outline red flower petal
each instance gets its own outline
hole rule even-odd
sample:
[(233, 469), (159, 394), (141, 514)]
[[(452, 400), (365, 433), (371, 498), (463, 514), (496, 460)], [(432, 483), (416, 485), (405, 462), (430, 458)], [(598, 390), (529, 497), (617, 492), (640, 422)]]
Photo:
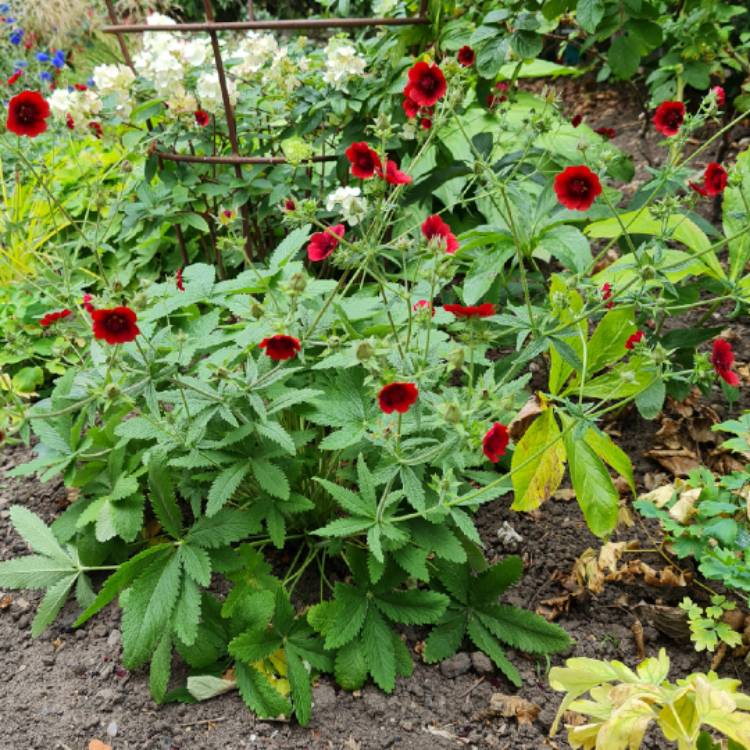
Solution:
[(275, 361), (282, 361), (294, 358), (301, 349), (300, 341), (296, 338), (282, 334), (277, 334), (269, 338), (264, 338), (259, 345), (259, 348), (264, 349), (267, 356)]
[(459, 248), (459, 244), (455, 236), (452, 232), (448, 224), (441, 219), (439, 215), (430, 215), (423, 223), (421, 229), (423, 236), (429, 241), (439, 238), (444, 246), (446, 253), (451, 254), (455, 253)]
[(334, 251), (338, 245), (340, 239), (345, 235), (345, 225), (339, 224), (328, 228), (323, 232), (313, 234), (308, 245), (307, 251), (309, 260), (315, 262), (319, 262), (329, 257)]
[(466, 45), (460, 49), (457, 54), (457, 59), (460, 64), (465, 67), (470, 67), (474, 65), (476, 58), (475, 50), (468, 45)]
[(710, 196), (715, 196), (721, 194), (727, 186), (728, 174), (724, 168), (719, 164), (715, 162), (710, 162), (706, 167), (704, 174), (704, 194)]
[(630, 336), (627, 340), (624, 347), (628, 350), (632, 350), (636, 344), (638, 344), (644, 337), (644, 331), (638, 330)]
[(447, 304), (443, 306), (443, 309), (453, 314), (458, 318), (487, 317), (494, 315), (496, 311), (496, 306), (492, 303), (484, 303), (474, 306), (465, 306), (458, 304)]
[(353, 144), (344, 152), (351, 165), (351, 173), (356, 177), (363, 179), (368, 179), (374, 176), (377, 169), (381, 167), (381, 163), (377, 153), (365, 142), (358, 142)]
[(395, 161), (388, 159), (386, 162), (385, 174), (380, 164), (376, 169), (378, 176), (385, 179), (389, 184), (396, 185), (404, 185), (411, 184), (413, 180), (411, 176), (404, 172), (399, 170)]
[(447, 90), (446, 80), (440, 68), (437, 64), (420, 61), (413, 66), (408, 72), (409, 84), (409, 96), (418, 106), (427, 107), (435, 105), (445, 94)]
[(554, 182), (554, 189), (560, 203), (570, 210), (588, 210), (602, 191), (601, 185), (597, 175), (585, 166), (581, 165), (568, 167), (556, 176)]
[(482, 443), (484, 455), (492, 462), (496, 463), (505, 452), (509, 441), (509, 434), (506, 426), (500, 423), (494, 423), (484, 436)]
[(135, 312), (127, 306), (119, 306), (111, 309), (96, 309), (91, 312), (93, 323), (93, 331), (95, 338), (105, 341), (110, 344), (126, 343), (134, 340), (140, 332), (136, 324), (137, 317)]
[(735, 360), (733, 350), (731, 344), (726, 340), (719, 338), (714, 341), (711, 362), (717, 374), (729, 385), (736, 388), (740, 383), (738, 375), (731, 369)]
[(13, 97), (9, 103), (6, 126), (8, 130), (16, 134), (33, 138), (46, 131), (47, 127), (46, 119), (50, 116), (50, 108), (48, 103), (38, 92), (26, 90)]
[(39, 321), (39, 325), (44, 328), (48, 327), (58, 321), (72, 315), (72, 311), (66, 308), (60, 311), (56, 311), (45, 314)]
[(378, 396), (379, 407), (384, 413), (389, 414), (395, 411), (401, 414), (406, 413), (409, 409), (416, 401), (418, 397), (418, 388), (412, 383), (398, 382), (394, 382), (383, 387)]
[(658, 105), (652, 120), (656, 130), (668, 137), (676, 135), (679, 131), (684, 121), (685, 115), (685, 106), (683, 102), (677, 101), (666, 101)]

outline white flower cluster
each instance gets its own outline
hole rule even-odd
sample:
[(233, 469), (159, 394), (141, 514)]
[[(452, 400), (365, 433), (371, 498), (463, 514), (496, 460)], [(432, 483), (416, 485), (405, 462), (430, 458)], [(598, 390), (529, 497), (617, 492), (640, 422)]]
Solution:
[[(220, 112), (223, 107), (223, 102), (222, 95), (218, 73), (215, 71), (208, 71), (201, 74), (196, 85), (196, 93), (200, 100), (201, 106), (207, 111), (213, 114)], [(237, 101), (237, 88), (233, 81), (227, 79), (226, 83), (230, 101), (233, 107)]]
[(330, 40), (325, 50), (326, 57), (323, 81), (338, 90), (344, 90), (349, 80), (363, 75), (366, 67), (366, 62), (364, 58), (357, 54), (356, 49), (345, 41), (338, 38)]
[(244, 77), (258, 73), (268, 62), (273, 63), (280, 51), (278, 44), (272, 34), (262, 34), (250, 31), (242, 39), (232, 56), (238, 58), (240, 62), (231, 69), (235, 75)]
[[(144, 33), (143, 49), (134, 59), (134, 64), (139, 74), (152, 82), (158, 95), (167, 98), (173, 97), (175, 101), (184, 100), (185, 96), (184, 85), (185, 74), (189, 69), (199, 67), (207, 61), (209, 51), (208, 42), (199, 36), (187, 37), (167, 32)], [(167, 16), (159, 14), (150, 14), (147, 19), (148, 25), (175, 25), (175, 21)]]
[(93, 80), (99, 94), (104, 97), (113, 95), (115, 99), (115, 112), (123, 119), (127, 119), (131, 113), (132, 105), (130, 94), (130, 89), (135, 79), (135, 75), (129, 66), (118, 64), (96, 66), (93, 71)]
[(361, 196), (361, 188), (343, 187), (339, 187), (328, 195), (326, 202), (326, 210), (331, 211), (336, 210), (337, 206), (341, 207), (340, 212), (344, 220), (351, 226), (357, 225), (364, 217), (367, 211), (367, 201)]
[(97, 93), (89, 89), (81, 91), (73, 89), (71, 90), (60, 88), (54, 91), (48, 99), (49, 104), (52, 115), (57, 119), (68, 122), (70, 127), (86, 127), (100, 112), (102, 108), (101, 100)]

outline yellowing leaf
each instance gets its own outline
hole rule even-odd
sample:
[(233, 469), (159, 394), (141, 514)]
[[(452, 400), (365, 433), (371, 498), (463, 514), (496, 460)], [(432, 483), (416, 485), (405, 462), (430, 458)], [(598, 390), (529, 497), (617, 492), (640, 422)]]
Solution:
[(565, 466), (565, 452), (560, 431), (554, 416), (553, 410), (549, 407), (532, 424), (517, 445), (511, 463), (511, 473), (515, 496), (512, 508), (516, 510), (528, 511), (533, 510), (549, 499), (559, 486), (563, 477)]

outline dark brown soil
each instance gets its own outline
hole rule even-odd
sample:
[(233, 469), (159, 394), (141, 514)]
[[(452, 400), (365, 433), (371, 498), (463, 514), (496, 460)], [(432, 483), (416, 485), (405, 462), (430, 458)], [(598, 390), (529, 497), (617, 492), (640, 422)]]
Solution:
[[(457, 661), (454, 676), (449, 668), (425, 666), (415, 654), (415, 674), (408, 680), (399, 680), (393, 695), (387, 697), (371, 685), (356, 694), (345, 693), (324, 677), (314, 690), (314, 717), (309, 727), (257, 720), (232, 693), (200, 705), (156, 705), (150, 700), (145, 672), (129, 674), (120, 665), (119, 612), (111, 606), (80, 630), (71, 631), (76, 609), (69, 603), (54, 625), (35, 642), (30, 638), (30, 624), (39, 596), (28, 592), (10, 592), (10, 604), (0, 609), (0, 750), (82, 750), (96, 737), (119, 750), (209, 750), (231, 748), (358, 750), (393, 748), (424, 750), (465, 747), (515, 750), (568, 749), (563, 733), (552, 740), (546, 737), (561, 697), (547, 683), (548, 663), (513, 654), (525, 681), (518, 694), (542, 708), (534, 724), (518, 726), (514, 719), (485, 716), (492, 692), (515, 693), (511, 685), (495, 673), (479, 674), (476, 663), (467, 670)], [(525, 560), (525, 578), (509, 597), (512, 602), (535, 609), (545, 600), (567, 593), (560, 580), (586, 548), (598, 549), (600, 542), (588, 532), (575, 502), (550, 501), (535, 515), (512, 513), (505, 499), (481, 509), (478, 522), (490, 559), (515, 550), (503, 549), (496, 532), (507, 521), (522, 538), (517, 551)], [(700, 596), (695, 588), (656, 588), (619, 582), (608, 584), (600, 595), (573, 599), (557, 621), (576, 639), (570, 654), (621, 660), (632, 666), (638, 660), (631, 627), (639, 602), (675, 604), (686, 594)], [(7, 508), (17, 502), (51, 521), (66, 498), (61, 484), (7, 479), (4, 471), (30, 457), (24, 449), (6, 449), (0, 456), (0, 560), (26, 553), (26, 547), (10, 527)], [(639, 158), (636, 180), (645, 178), (645, 163), (657, 150), (651, 137), (641, 142), (639, 112), (636, 98), (606, 89), (591, 96), (592, 106), (585, 110), (589, 123), (617, 128), (616, 144)], [(641, 490), (645, 474), (660, 469), (641, 454), (651, 445), (658, 426), (629, 411), (618, 420), (619, 441), (634, 461)], [(710, 656), (696, 653), (689, 644), (668, 641), (644, 619), (645, 646), (649, 656), (666, 647), (672, 660), (672, 678), (709, 668)], [(739, 678), (750, 688), (750, 668), (728, 657), (718, 669), (723, 676)], [(658, 530), (638, 523), (615, 539), (638, 538), (645, 545)], [(750, 360), (749, 335), (738, 335), (734, 342), (740, 363)], [(582, 84), (560, 83), (566, 100), (581, 102)], [(729, 415), (717, 390), (712, 402), (723, 418)], [(664, 741), (651, 737), (643, 746), (649, 750), (664, 748)], [(423, 633), (411, 630), (406, 634), (412, 651)], [(658, 569), (662, 560), (654, 554), (643, 558)], [(551, 664), (562, 664), (565, 655), (552, 658)], [(746, 398), (733, 411), (749, 405)], [(740, 334), (750, 331), (735, 325)]]

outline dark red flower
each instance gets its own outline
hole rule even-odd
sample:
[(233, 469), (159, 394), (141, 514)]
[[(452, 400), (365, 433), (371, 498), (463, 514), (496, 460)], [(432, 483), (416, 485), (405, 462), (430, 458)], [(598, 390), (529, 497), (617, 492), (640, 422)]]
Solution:
[(493, 109), (508, 99), (507, 94), (509, 87), (506, 82), (499, 82), (495, 84), (495, 91), (500, 93), (491, 93), (486, 96), (486, 104), (489, 109)]
[(658, 105), (652, 120), (656, 130), (666, 136), (673, 136), (677, 134), (684, 121), (685, 115), (685, 106), (683, 102), (677, 101), (666, 101)]
[(613, 139), (616, 135), (616, 131), (614, 128), (606, 127), (595, 128), (594, 132), (598, 134), (608, 140)]
[(183, 271), (182, 267), (177, 269), (176, 276), (176, 286), (179, 291), (184, 292), (185, 290), (183, 279)]
[(484, 454), (491, 462), (496, 463), (499, 461), (500, 457), (504, 455), (509, 441), (509, 432), (505, 425), (498, 423), (494, 423), (484, 436), (482, 442), (483, 450)]
[(378, 396), (379, 406), (384, 413), (389, 414), (395, 411), (401, 414), (405, 414), (416, 401), (418, 397), (418, 388), (412, 383), (395, 382), (387, 385), (382, 388)]
[(411, 85), (408, 83), (404, 90), (404, 98), (402, 104), (403, 109), (406, 115), (410, 119), (414, 118), (419, 114), (420, 106), (415, 100), (411, 98)]
[(286, 199), (284, 203), (284, 208), (286, 211), (291, 212), (296, 210), (296, 205), (294, 200), (290, 199)]
[(711, 90), (715, 95), (717, 106), (720, 108), (724, 108), (726, 99), (725, 91), (722, 86), (716, 85)]
[(458, 52), (457, 59), (460, 64), (465, 67), (470, 67), (474, 65), (476, 58), (476, 54), (472, 47), (465, 45)]
[(417, 313), (428, 310), (431, 312), (431, 316), (434, 317), (435, 315), (435, 310), (432, 304), (427, 300), (422, 299), (413, 304), (413, 311)]
[(570, 210), (588, 210), (594, 202), (597, 196), (601, 194), (602, 190), (600, 182), (596, 174), (587, 167), (582, 165), (568, 167), (556, 176), (554, 182), (554, 189), (560, 203)]
[(35, 137), (46, 131), (47, 127), (46, 119), (50, 116), (50, 108), (48, 103), (38, 92), (26, 90), (10, 99), (6, 126), (8, 130), (18, 135), (27, 136), (31, 138)]
[(89, 126), (92, 131), (97, 139), (101, 139), (102, 135), (103, 135), (103, 131), (102, 127), (100, 123), (95, 121), (89, 122)]
[(127, 306), (119, 306), (111, 309), (95, 309), (91, 311), (93, 322), (93, 331), (95, 338), (105, 341), (110, 344), (126, 343), (134, 340), (140, 332), (136, 324), (137, 317), (135, 312)]
[(435, 238), (439, 238), (445, 247), (445, 251), (449, 254), (455, 253), (459, 248), (459, 244), (455, 236), (452, 232), (448, 224), (441, 219), (438, 215), (430, 215), (423, 223), (421, 229), (423, 235), (429, 242)]
[(424, 130), (430, 130), (433, 125), (433, 120), (429, 117), (423, 117), (420, 122), (420, 127)]
[(281, 361), (290, 359), (296, 357), (301, 348), (300, 341), (296, 338), (282, 334), (277, 334), (269, 338), (264, 338), (259, 345), (259, 348), (264, 349), (267, 356), (275, 361)]
[(19, 79), (23, 75), (23, 71), (19, 69), (12, 74), (7, 80), (7, 85), (14, 85)]
[(70, 130), (74, 130), (75, 126), (75, 123), (73, 118), (71, 114), (67, 113), (65, 119), (66, 123), (66, 127)]
[(351, 173), (356, 177), (363, 179), (368, 179), (374, 176), (377, 169), (381, 167), (381, 163), (377, 153), (366, 142), (355, 142), (344, 152), (351, 165)]
[(583, 116), (581, 114), (577, 114), (572, 117), (570, 121), (572, 126), (576, 128), (581, 124), (583, 120)]
[(458, 304), (447, 304), (443, 306), (444, 310), (451, 313), (458, 318), (482, 318), (491, 316), (495, 314), (496, 308), (493, 303), (484, 303), (474, 306), (465, 306)]
[(197, 125), (201, 127), (205, 127), (209, 125), (210, 121), (210, 117), (209, 113), (202, 109), (199, 109), (194, 112), (195, 121)]
[(610, 309), (614, 307), (614, 300), (612, 299), (613, 293), (612, 287), (609, 282), (605, 282), (602, 287), (601, 292), (602, 296), (602, 300), (607, 302), (606, 308)]
[(39, 325), (44, 328), (48, 327), (54, 323), (71, 315), (72, 311), (69, 309), (64, 309), (60, 311), (56, 311), (45, 314), (39, 321)]
[(445, 94), (447, 89), (446, 80), (440, 68), (437, 64), (420, 61), (413, 66), (408, 72), (409, 83), (407, 87), (409, 90), (408, 97), (418, 105), (424, 107), (434, 106)]
[(688, 186), (694, 191), (703, 197), (707, 197), (708, 193), (706, 189), (701, 185), (693, 181), (689, 181)]
[(85, 293), (82, 299), (82, 303), (81, 303), (84, 308), (89, 314), (93, 314), (95, 309), (91, 301), (93, 298), (91, 294)]
[(396, 185), (405, 185), (413, 183), (412, 177), (399, 169), (395, 161), (387, 159), (385, 173), (383, 171), (382, 166), (378, 165), (376, 172), (378, 176), (386, 180), (389, 184)]
[(719, 338), (714, 341), (711, 362), (717, 374), (729, 385), (736, 388), (740, 383), (738, 375), (731, 369), (735, 360), (731, 344), (726, 340)]
[(315, 262), (319, 262), (326, 259), (331, 255), (338, 245), (340, 240), (345, 235), (345, 225), (339, 224), (328, 228), (323, 232), (313, 234), (308, 245), (307, 251), (309, 260)]
[(704, 185), (705, 193), (710, 196), (716, 196), (722, 193), (726, 187), (727, 183), (728, 175), (725, 169), (719, 164), (715, 162), (710, 162), (707, 166), (704, 172)]
[(644, 337), (644, 331), (638, 330), (630, 336), (627, 340), (624, 347), (628, 350), (632, 350), (636, 344), (638, 344)]
[(74, 86), (75, 90), (81, 92), (86, 91), (88, 87), (86, 85), (79, 83), (75, 83)]

